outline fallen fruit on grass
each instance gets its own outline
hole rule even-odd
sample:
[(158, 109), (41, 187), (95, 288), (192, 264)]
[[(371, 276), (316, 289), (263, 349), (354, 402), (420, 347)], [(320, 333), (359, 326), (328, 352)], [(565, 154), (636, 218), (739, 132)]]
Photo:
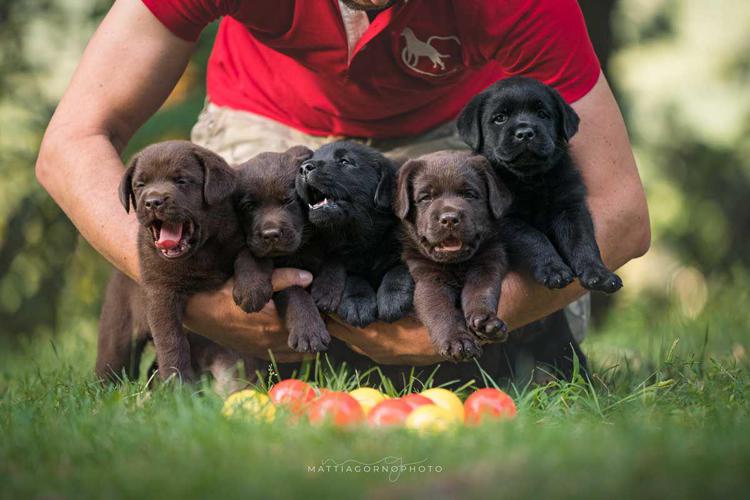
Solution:
[(317, 399), (312, 402), (308, 410), (308, 420), (313, 424), (320, 424), (326, 422), (330, 422), (335, 425), (340, 426), (345, 426), (355, 424), (364, 420), (364, 413), (358, 401), (348, 394), (341, 392), (325, 392)]
[(420, 406), (427, 405), (434, 405), (434, 402), (430, 399), (420, 394), (414, 393), (409, 394), (398, 399), (409, 405), (412, 409), (416, 409)]
[(255, 390), (248, 389), (231, 394), (226, 400), (223, 406), (222, 413), (228, 417), (251, 417), (260, 420), (264, 420), (268, 422), (273, 421), (275, 417), (276, 409), (268, 396)]
[(272, 402), (277, 405), (286, 407), (292, 414), (297, 415), (303, 413), (306, 407), (316, 396), (315, 392), (311, 386), (301, 380), (291, 379), (287, 379), (279, 382), (272, 387), (268, 394)]
[(513, 418), (516, 414), (516, 407), (514, 402), (510, 396), (501, 390), (492, 388), (484, 388), (476, 391), (468, 397), (464, 404), (465, 416), (465, 423), (475, 425), (480, 423), (484, 420), (492, 420)]
[(406, 419), (405, 424), (407, 428), (425, 433), (446, 431), (458, 422), (454, 414), (450, 411), (442, 407), (435, 405), (423, 405), (413, 410)]
[(399, 399), (389, 399), (380, 402), (368, 413), (368, 422), (371, 426), (378, 427), (391, 427), (404, 425), (407, 418), (413, 409), (409, 404)]
[(367, 415), (377, 404), (386, 399), (385, 395), (375, 389), (367, 387), (360, 387), (349, 392), (349, 395), (358, 401), (365, 415)]
[(454, 419), (460, 422), (464, 422), (464, 408), (463, 404), (458, 396), (449, 390), (442, 388), (432, 388), (422, 392), (421, 395), (432, 400), (435, 405), (448, 411), (452, 415)]

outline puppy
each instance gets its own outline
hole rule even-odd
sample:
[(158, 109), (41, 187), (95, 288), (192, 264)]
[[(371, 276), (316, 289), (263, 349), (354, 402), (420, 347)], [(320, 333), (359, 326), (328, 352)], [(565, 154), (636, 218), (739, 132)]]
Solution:
[[(261, 153), (238, 167), (238, 178), (237, 203), (240, 220), (245, 232), (247, 246), (257, 259), (263, 274), (258, 276), (259, 281), (263, 281), (261, 300), (271, 299), (271, 267), (294, 267), (308, 270), (314, 273), (320, 268), (322, 261), (321, 251), (308, 245), (313, 229), (307, 221), (306, 209), (295, 190), (295, 179), (301, 163), (312, 156), (312, 151), (302, 146), (296, 146), (283, 153)], [(295, 286), (273, 294), (273, 299), (289, 332), (288, 343), (291, 348), (300, 352), (318, 352), (326, 349), (331, 338), (313, 299), (307, 291), (300, 287)]]
[(165, 379), (175, 374), (188, 381), (195, 377), (191, 359), (190, 343), (182, 325), (186, 301), (191, 294), (221, 287), (234, 273), (235, 277), (234, 293), (240, 302), (248, 302), (244, 297), (257, 289), (258, 266), (248, 249), (234, 209), (232, 197), (236, 182), (234, 171), (216, 154), (185, 141), (168, 141), (147, 147), (132, 159), (121, 181), (119, 195), (125, 210), (135, 209), (139, 223), (138, 248), (142, 285), (138, 285), (121, 275), (116, 275), (105, 297), (99, 336), (99, 349), (96, 372), (101, 378), (111, 378), (128, 366), (131, 359), (132, 330), (136, 328), (136, 342), (153, 337), (160, 378)]
[(498, 182), (486, 158), (463, 151), (444, 151), (426, 155), (408, 162), (399, 170), (395, 210), (402, 223), (404, 247), (403, 258), (415, 282), (414, 304), (418, 317), (424, 323), (441, 356), (454, 361), (463, 361), (482, 355), (479, 340), (504, 341), (507, 337), (507, 327), (497, 316), (501, 283), (507, 268), (506, 254), (497, 230), (498, 222), (511, 202), (510, 193)]
[(474, 151), (486, 157), (513, 195), (513, 202), (503, 227), (511, 259), (529, 270), (535, 280), (550, 288), (564, 288), (577, 276), (584, 288), (611, 293), (622, 287), (622, 280), (604, 266), (595, 237), (593, 223), (586, 202), (586, 191), (581, 177), (568, 154), (568, 142), (578, 130), (579, 117), (554, 89), (533, 79), (515, 77), (498, 82), (472, 99), (459, 116), (457, 124), (460, 136)]
[(361, 327), (378, 320), (391, 322), (401, 318), (412, 309), (413, 282), (406, 267), (400, 262), (400, 246), (397, 236), (398, 220), (393, 213), (391, 205), (395, 188), (396, 165), (373, 149), (358, 143), (340, 141), (323, 146), (301, 165), (296, 180), (296, 190), (308, 210), (308, 219), (315, 231), (315, 246), (323, 251), (324, 261), (312, 284), (311, 293), (319, 309), (328, 313), (336, 312), (347, 323)]

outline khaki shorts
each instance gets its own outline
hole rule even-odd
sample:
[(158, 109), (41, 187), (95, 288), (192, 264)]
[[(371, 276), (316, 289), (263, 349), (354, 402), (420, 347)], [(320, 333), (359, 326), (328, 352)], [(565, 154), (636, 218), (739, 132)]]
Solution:
[[(466, 145), (458, 135), (454, 122), (449, 122), (418, 136), (395, 139), (367, 139), (332, 136), (325, 137), (309, 135), (270, 119), (244, 111), (218, 106), (208, 101), (192, 130), (191, 139), (194, 143), (212, 150), (221, 156), (231, 165), (237, 165), (244, 162), (262, 152), (282, 152), (296, 145), (303, 145), (314, 150), (327, 143), (342, 139), (357, 140), (375, 148), (391, 159), (398, 161), (445, 149), (467, 149)], [(574, 337), (580, 343), (586, 335), (590, 317), (590, 295), (586, 294), (580, 299), (568, 306), (565, 312)]]
[(447, 123), (418, 136), (399, 139), (366, 139), (336, 136), (315, 136), (307, 134), (262, 116), (207, 103), (191, 133), (192, 142), (214, 151), (232, 165), (237, 165), (264, 151), (282, 152), (293, 146), (302, 145), (314, 150), (327, 143), (343, 139), (359, 141), (375, 148), (391, 159), (397, 160), (410, 158), (445, 149), (467, 149), (466, 145), (458, 136), (454, 122)]

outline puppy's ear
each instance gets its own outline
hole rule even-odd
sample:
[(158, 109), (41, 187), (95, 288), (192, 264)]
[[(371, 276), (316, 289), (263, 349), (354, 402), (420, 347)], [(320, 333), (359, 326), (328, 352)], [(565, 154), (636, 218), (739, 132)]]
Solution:
[(484, 111), (484, 104), (487, 97), (486, 93), (480, 93), (473, 98), (465, 107), (462, 111), (457, 120), (457, 129), (460, 137), (475, 153), (480, 152), (483, 146), (482, 116)]
[(562, 136), (567, 143), (577, 132), (579, 127), (580, 119), (576, 112), (573, 109), (555, 89), (550, 89), (557, 104), (560, 120), (558, 127)]
[(209, 206), (217, 205), (233, 194), (236, 186), (236, 175), (233, 169), (227, 164), (225, 160), (218, 155), (204, 148), (198, 146), (194, 146), (193, 153), (203, 168), (204, 177), (203, 184), (203, 196), (205, 203)]
[(119, 186), (119, 199), (128, 214), (130, 211), (131, 202), (134, 210), (136, 209), (136, 201), (132, 186), (132, 179), (139, 156), (135, 155), (131, 160), (125, 172), (124, 173)]
[(390, 209), (392, 204), (396, 187), (396, 165), (387, 159), (384, 159), (379, 162), (380, 167), (379, 172), (380, 177), (376, 189), (374, 197), (374, 202), (377, 208), (382, 209)]
[(306, 147), (301, 145), (297, 145), (299, 146), (294, 146), (288, 149), (284, 154), (289, 156), (296, 165), (298, 166), (303, 162), (313, 156), (313, 151)]
[(492, 215), (495, 219), (499, 219), (506, 211), (509, 207), (512, 201), (512, 196), (509, 190), (498, 178), (488, 161), (483, 156), (474, 156), (471, 163), (484, 179), (487, 189), (488, 197), (487, 201)]
[(399, 219), (403, 220), (407, 218), (411, 209), (411, 189), (410, 185), (413, 177), (417, 170), (422, 167), (422, 161), (418, 159), (408, 161), (399, 169), (396, 190), (396, 196), (394, 202), (394, 209), (395, 213)]

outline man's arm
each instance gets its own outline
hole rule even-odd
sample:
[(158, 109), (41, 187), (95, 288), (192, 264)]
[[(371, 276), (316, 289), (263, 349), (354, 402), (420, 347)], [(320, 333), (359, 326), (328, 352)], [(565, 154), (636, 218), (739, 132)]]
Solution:
[[(36, 167), (37, 179), (67, 214), (84, 237), (115, 266), (138, 281), (139, 271), (136, 247), (137, 223), (133, 215), (128, 215), (118, 201), (117, 188), (124, 170), (119, 155), (136, 130), (154, 113), (167, 97), (187, 65), (194, 44), (177, 37), (164, 27), (139, 0), (117, 0), (92, 38), (72, 79), (45, 133)], [(247, 315), (232, 303), (231, 283), (215, 293), (196, 295), (190, 299), (185, 322), (192, 329), (222, 343), (256, 355), (264, 354), (271, 347), (281, 360), (297, 359), (286, 346), (286, 336), (271, 304), (258, 314)], [(275, 290), (294, 285), (308, 286), (311, 275), (294, 270), (279, 270), (273, 273)]]
[(74, 223), (83, 236), (107, 259), (132, 278), (137, 279), (139, 274), (136, 250), (137, 223), (134, 216), (127, 214), (117, 200), (117, 187), (123, 173), (123, 166), (119, 154), (137, 129), (154, 113), (167, 97), (187, 65), (193, 45), (169, 33), (138, 0), (121, 0), (116, 2), (88, 44), (81, 61), (45, 133), (36, 167), (37, 178)]
[[(596, 237), (605, 264), (611, 269), (617, 269), (630, 260), (641, 256), (648, 250), (650, 243), (650, 226), (645, 196), (621, 113), (604, 76), (600, 75), (599, 81), (589, 93), (572, 105), (581, 118), (580, 130), (571, 142), (571, 152), (574, 160), (581, 171), (588, 191), (588, 202), (596, 230)], [(424, 327), (410, 318), (391, 325), (380, 323), (365, 329), (357, 329), (333, 320), (328, 324), (331, 334), (344, 340), (354, 348), (383, 363), (404, 364), (427, 364), (440, 361)], [(513, 328), (518, 328), (560, 309), (581, 296), (586, 291), (576, 282), (561, 290), (549, 290), (537, 284), (526, 276), (513, 272), (508, 275), (503, 283), (499, 315)]]

